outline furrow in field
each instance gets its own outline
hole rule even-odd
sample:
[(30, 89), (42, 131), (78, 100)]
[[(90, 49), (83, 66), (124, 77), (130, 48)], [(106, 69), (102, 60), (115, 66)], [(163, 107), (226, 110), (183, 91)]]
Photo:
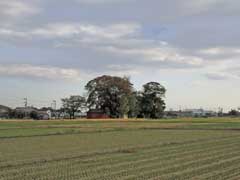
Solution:
[[(157, 167), (157, 166), (161, 166), (162, 168), (166, 168), (167, 166), (171, 166), (177, 163), (179, 163), (186, 162), (186, 166), (187, 164), (188, 166), (196, 163), (197, 162), (194, 157), (194, 159), (191, 159), (195, 156), (189, 155), (189, 157), (183, 157), (166, 161), (166, 163), (160, 162), (161, 158), (159, 159), (150, 160), (145, 162), (143, 166), (142, 167), (143, 162), (141, 162), (138, 164), (134, 163), (132, 164), (128, 164), (127, 167), (115, 167), (113, 170), (113, 166), (109, 166), (108, 168), (96, 171), (96, 169), (91, 170), (90, 173), (92, 174), (99, 175), (103, 172), (109, 176), (120, 177), (118, 176), (122, 177), (127, 175), (132, 172), (134, 174), (140, 172), (146, 171), (147, 169), (150, 170)], [(217, 158), (224, 157), (227, 155), (223, 155), (219, 157), (219, 151), (216, 153), (211, 154), (212, 157), (210, 158), (203, 158), (207, 156), (205, 155), (207, 154), (200, 154), (202, 155), (197, 158), (202, 158), (200, 161), (207, 160), (212, 160), (212, 158), (216, 156)], [(99, 177), (97, 178), (106, 178), (104, 175)], [(230, 155), (227, 156), (232, 156), (234, 153)], [(119, 170), (120, 168), (120, 172)]]
[[(2, 158), (0, 163), (0, 168), (11, 166), (16, 166), (20, 165), (22, 166), (29, 163), (29, 164), (33, 163), (36, 164), (39, 160), (39, 163), (50, 161), (56, 161), (66, 159), (82, 158), (87, 157), (91, 157), (94, 155), (107, 155), (111, 153), (118, 153), (119, 149), (118, 148), (112, 149), (100, 152), (80, 153), (80, 155), (77, 151), (77, 153), (61, 154), (61, 158), (60, 159), (52, 154), (50, 153), (46, 153), (51, 155), (48, 156), (43, 158), (42, 157), (38, 158), (34, 158), (25, 160), (4, 161)], [(147, 145), (141, 146), (132, 146), (126, 147), (122, 150), (126, 149), (130, 149), (132, 148), (137, 150), (140, 149), (147, 149), (156, 147), (157, 148), (159, 146), (166, 147), (179, 144), (181, 146), (182, 144), (193, 143), (198, 143), (201, 141), (205, 142), (212, 141), (212, 139), (198, 139), (198, 140), (183, 142), (179, 142), (163, 143), (155, 145), (151, 145), (145, 146)], [(214, 140), (218, 141), (216, 140), (222, 140), (234, 137), (240, 137), (238, 136), (230, 136), (228, 137), (221, 137)]]
[(225, 177), (231, 175), (237, 171), (239, 171), (240, 169), (240, 164), (232, 164), (232, 165), (228, 167), (224, 167), (224, 166), (217, 169), (215, 169), (211, 171), (204, 173), (200, 175), (192, 177), (195, 179), (202, 179), (206, 180), (217, 179), (224, 179), (224, 175)]
[[(157, 171), (153, 171), (151, 172), (146, 176), (141, 176), (142, 179), (156, 180), (161, 179), (167, 179), (165, 180), (172, 179), (183, 179), (181, 180), (190, 179), (194, 179), (194, 178), (191, 177), (195, 175), (196, 174), (193, 174), (193, 170), (187, 170), (187, 171), (184, 169), (176, 169), (175, 171), (169, 172), (163, 172), (161, 173)], [(219, 168), (219, 165), (217, 164), (212, 164), (213, 161), (209, 161), (208, 163), (204, 163), (204, 168), (205, 171), (211, 170), (210, 171), (216, 169), (214, 168)], [(199, 163), (199, 165), (191, 167), (186, 167), (186, 169), (190, 169), (194, 168), (195, 171), (201, 174), (202, 169), (198, 168), (203, 166), (203, 165), (200, 165)], [(221, 163), (228, 162), (228, 163), (226, 166), (230, 165), (233, 159), (237, 157), (233, 157), (233, 158), (229, 160), (224, 159)], [(128, 180), (132, 179), (136, 179), (134, 178), (127, 178)], [(239, 157), (237, 161), (238, 163), (240, 162)], [(185, 175), (186, 171), (188, 175)], [(199, 178), (195, 177), (195, 179), (197, 179)], [(213, 166), (213, 168), (211, 169), (210, 168)], [(192, 174), (189, 174), (189, 172), (192, 173)], [(221, 168), (221, 165), (220, 166)]]
[[(231, 169), (233, 170), (230, 170), (221, 176), (221, 179), (230, 180), (230, 179), (234, 179), (239, 176), (240, 176), (240, 169), (239, 165), (240, 163), (236, 166), (238, 167), (233, 166), (235, 167)], [(211, 178), (210, 178), (208, 179), (213, 179)]]
[[(184, 151), (182, 153), (181, 149), (177, 149), (181, 151), (180, 152), (179, 154), (174, 154), (177, 152), (172, 152), (174, 156), (172, 157), (176, 157), (189, 154), (194, 152), (193, 150), (192, 152), (190, 151), (185, 152), (184, 154)], [(142, 154), (138, 154), (140, 155), (137, 155), (135, 159), (131, 159), (134, 161), (136, 161), (139, 157), (140, 159)], [(147, 159), (145, 159), (145, 161), (149, 161), (150, 160), (149, 157), (149, 153), (145, 155)], [(196, 146), (197, 150), (196, 152), (200, 153), (202, 150), (202, 152), (206, 151), (201, 149), (199, 150)], [(221, 148), (221, 146), (213, 146), (213, 149)], [(152, 157), (161, 155), (161, 152), (158, 153), (160, 154), (153, 154), (153, 156)], [(64, 166), (69, 164), (65, 163), (65, 161), (64, 160), (62, 165)], [(166, 152), (162, 152), (164, 153), (162, 154), (163, 156), (160, 156), (163, 158), (164, 156), (165, 155), (166, 157), (166, 154), (164, 154)], [(230, 142), (228, 142), (228, 147), (230, 144)], [(86, 166), (85, 166), (85, 168), (91, 168)], [(82, 163), (80, 162), (73, 162), (76, 163)], [(167, 157), (165, 158), (170, 158), (171, 156)], [(13, 173), (13, 171), (12, 171), (8, 173)], [(41, 169), (38, 169), (38, 173), (39, 171)], [(170, 153), (171, 153), (171, 151), (167, 152)], [(202, 144), (200, 147), (202, 148)], [(61, 164), (57, 164), (55, 165), (59, 165)], [(226, 144), (222, 145), (225, 146), (225, 145)], [(69, 162), (72, 163), (72, 161)], [(98, 164), (101, 165), (101, 164), (102, 163)], [(144, 157), (143, 155), (142, 158)], [(7, 172), (6, 170), (5, 173)], [(125, 160), (127, 160), (126, 158)], [(31, 171), (30, 169), (29, 171)], [(185, 150), (186, 151), (186, 148)], [(151, 154), (152, 156), (152, 153)]]
[(229, 180), (239, 180), (240, 179), (240, 175), (238, 174), (237, 176), (230, 178), (232, 179), (226, 179)]
[[(225, 160), (227, 161), (215, 163), (211, 165), (206, 165), (200, 166), (194, 169), (193, 168), (185, 170), (181, 171), (183, 172), (176, 171), (169, 175), (164, 175), (162, 174), (149, 179), (147, 180), (152, 180), (167, 179), (165, 180), (172, 179), (184, 180), (187, 179), (196, 179), (198, 180), (203, 179), (205, 180), (210, 179), (208, 180), (217, 179), (224, 179), (228, 180), (232, 177), (234, 177), (240, 173), (239, 170), (240, 166), (234, 168), (231, 166), (233, 161), (233, 163), (235, 163), (239, 164), (240, 161), (239, 158), (238, 156), (236, 161), (235, 161), (231, 159)], [(219, 174), (212, 175), (216, 169), (219, 173)], [(232, 173), (232, 172), (234, 173), (229, 176), (226, 176), (226, 173)], [(205, 175), (208, 175), (208, 177), (205, 177)], [(175, 175), (175, 176), (173, 175), (174, 173)], [(229, 167), (230, 165), (230, 169)], [(185, 176), (184, 174), (185, 172)], [(203, 176), (202, 174), (203, 172)]]
[(191, 177), (196, 177), (196, 176), (210, 171), (214, 171), (214, 170), (222, 167), (223, 168), (227, 168), (227, 167), (232, 165), (232, 163), (240, 163), (240, 156), (238, 155), (230, 158), (230, 157), (226, 159), (219, 159), (215, 161), (214, 160), (208, 164), (204, 163), (206, 164), (200, 166), (192, 167), (183, 171), (174, 173), (167, 177), (168, 176), (163, 177), (165, 176), (161, 177), (164, 179), (180, 179), (185, 180), (183, 179), (188, 179)]
[[(180, 172), (188, 168), (195, 167), (195, 168), (199, 166), (201, 164), (211, 164), (214, 160), (215, 159), (220, 159), (224, 161), (225, 159), (235, 157), (237, 153), (219, 155), (218, 151), (215, 155), (210, 154), (211, 158), (203, 158), (196, 160), (194, 156), (192, 160), (190, 160), (185, 158), (179, 159), (177, 162), (176, 160), (170, 163), (162, 164), (163, 163), (158, 163), (137, 167), (133, 167), (133, 169), (130, 168), (130, 169), (123, 171), (119, 173), (113, 174), (114, 176), (113, 180), (114, 179), (121, 176), (121, 180), (126, 179), (134, 179), (140, 177), (147, 179), (151, 178), (155, 176), (165, 174), (165, 175), (170, 174), (174, 172)], [(132, 175), (132, 178), (129, 178), (129, 175)], [(202, 156), (206, 157), (206, 153)], [(127, 178), (123, 178), (124, 175)], [(103, 178), (107, 178), (105, 177), (100, 177)]]

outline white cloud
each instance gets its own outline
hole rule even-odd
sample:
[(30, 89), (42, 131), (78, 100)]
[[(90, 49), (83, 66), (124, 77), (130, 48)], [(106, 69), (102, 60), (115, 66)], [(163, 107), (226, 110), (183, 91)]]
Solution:
[[(77, 24), (74, 23), (70, 24), (60, 24), (47, 25), (46, 27), (32, 30), (30, 33), (33, 36), (39, 36), (47, 38), (66, 38), (76, 46), (79, 44), (107, 53), (125, 55), (130, 57), (133, 59), (143, 59), (147, 62), (151, 61), (154, 62), (170, 63), (178, 65), (186, 65), (198, 67), (203, 64), (203, 59), (199, 57), (187, 55), (182, 53), (179, 49), (172, 47), (167, 42), (144, 39), (140, 39), (142, 27), (136, 23), (115, 24), (104, 26)], [(64, 47), (64, 44), (60, 44), (62, 45), (57, 47)]]
[[(225, 62), (232, 59), (236, 63), (236, 57), (232, 58), (233, 55), (239, 57), (240, 53), (240, 49), (236, 47), (235, 48), (225, 47), (212, 47), (200, 50), (194, 55), (179, 48), (173, 46), (166, 42), (143, 38), (142, 29), (141, 25), (134, 23), (111, 24), (109, 25), (102, 26), (91, 24), (67, 23), (56, 23), (25, 30), (17, 30), (2, 28), (0, 28), (0, 38), (15, 39), (19, 39), (24, 41), (28, 40), (34, 42), (34, 40), (45, 39), (47, 43), (54, 41), (54, 48), (78, 48), (80, 45), (102, 53), (106, 53), (117, 56), (121, 55), (127, 57), (127, 59), (135, 61), (141, 61), (142, 65), (149, 63), (158, 63), (158, 68), (178, 69), (179, 68), (205, 68), (207, 76), (212, 79), (219, 79), (214, 75), (207, 72), (222, 73), (226, 66)], [(212, 59), (216, 56), (221, 57), (221, 61)]]
[(1, 36), (5, 38), (7, 37), (12, 38), (14, 39), (15, 38), (26, 38), (29, 36), (24, 32), (15, 31), (10, 29), (0, 28), (0, 38)]
[(103, 73), (106, 74), (107, 74), (119, 76), (129, 76), (138, 75), (144, 72), (144, 70), (141, 66), (131, 65), (122, 65), (116, 64), (112, 64), (107, 66), (107, 70)]
[(125, 37), (132, 35), (136, 35), (139, 31), (140, 27), (140, 25), (132, 23), (120, 24), (114, 24), (106, 26), (100, 26), (88, 24), (68, 23), (57, 23), (55, 24), (50, 24), (39, 28), (35, 28), (28, 30), (16, 30), (12, 29), (0, 28), (0, 36), (16, 37), (20, 37), (45, 38), (51, 39), (56, 38), (64, 38), (93, 39), (95, 40), (100, 38), (107, 39), (113, 39)]
[[(86, 25), (85, 24), (69, 23), (57, 23), (48, 25), (38, 28), (34, 28), (29, 30), (23, 31), (19, 31), (8, 29), (0, 29), (0, 36), (12, 38), (23, 38), (31, 40), (32, 39), (41, 39), (54, 40), (56, 44), (55, 45), (56, 48), (72, 47), (76, 47), (82, 45), (95, 50), (116, 55), (122, 55), (127, 56), (131, 59), (136, 60), (136, 59), (143, 60), (147, 62), (158, 62), (166, 65), (168, 64), (170, 68), (177, 68), (181, 66), (184, 67), (185, 65), (193, 67), (201, 67), (204, 60), (200, 57), (190, 55), (183, 53), (180, 49), (173, 47), (169, 44), (167, 42), (151, 40), (152, 39), (141, 39), (141, 26), (136, 23), (132, 23), (114, 24), (103, 26), (99, 26), (90, 24)], [(73, 46), (69, 46), (70, 43)]]
[(194, 11), (199, 12), (207, 10), (211, 7), (222, 1), (223, 0), (193, 0), (189, 1), (187, 3), (187, 1), (184, 3), (183, 4), (185, 8), (189, 8), (190, 12), (192, 10), (196, 10)]
[[(103, 48), (103, 50), (113, 53), (121, 54), (125, 55), (134, 56), (147, 62), (157, 62), (168, 63), (172, 63), (176, 65), (187, 65), (191, 66), (196, 67), (202, 66), (204, 61), (202, 58), (183, 54), (176, 48), (174, 48), (168, 45), (162, 45), (161, 47), (157, 46), (150, 48), (146, 47), (144, 48), (128, 48), (130, 49), (123, 48), (119, 48), (111, 46), (109, 47)], [(169, 65), (169, 68), (171, 68), (171, 65)]]
[(100, 38), (120, 38), (126, 36), (131, 35), (135, 33), (139, 30), (140, 26), (137, 24), (130, 24), (132, 23), (126, 24), (115, 24), (107, 26), (100, 26), (88, 24), (66, 23), (57, 23), (59, 24), (54, 24), (48, 25), (42, 28), (35, 29), (30, 32), (31, 35), (36, 35), (50, 38), (59, 37), (65, 37), (80, 36), (84, 37), (85, 36), (90, 36)]
[(36, 66), (28, 64), (13, 64), (7, 65), (1, 64), (0, 67), (0, 76), (9, 76), (22, 77), (39, 78), (55, 80), (55, 79), (72, 80), (79, 80), (86, 77), (86, 74), (82, 73), (80, 73), (80, 71), (75, 69), (61, 68), (56, 67), (40, 66)]
[(218, 55), (222, 53), (222, 49), (218, 48), (207, 48), (209, 49), (204, 49), (200, 51), (200, 53), (208, 55)]
[(237, 56), (233, 58), (230, 57), (225, 59), (219, 60), (221, 61), (216, 61), (208, 66), (206, 66), (204, 70), (205, 72), (205, 76), (210, 80), (238, 80), (239, 82), (240, 76), (240, 64), (239, 60), (240, 56)]
[(223, 47), (222, 47), (212, 47), (214, 48), (209, 48), (201, 50), (200, 49), (200, 53), (207, 55), (221, 55), (232, 54), (230, 55), (240, 54), (240, 48)]
[(1, 0), (0, 3), (0, 14), (1, 16), (12, 17), (16, 17), (16, 18), (23, 15), (29, 15), (34, 14), (40, 11), (39, 10), (39, 9), (32, 4), (28, 1), (10, 0)]

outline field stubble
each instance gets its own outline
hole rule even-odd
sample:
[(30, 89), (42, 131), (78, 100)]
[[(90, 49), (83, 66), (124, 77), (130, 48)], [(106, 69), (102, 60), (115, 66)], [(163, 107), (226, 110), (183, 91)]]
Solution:
[(142, 121), (95, 121), (91, 122), (83, 121), (75, 121), (35, 122), (29, 121), (21, 122), (13, 121), (0, 122), (0, 180), (38, 179), (43, 180), (57, 180), (61, 179), (72, 180), (78, 179), (85, 180), (96, 180), (101, 179), (108, 180), (117, 179), (121, 180), (148, 179), (236, 179), (240, 178), (240, 130), (239, 132), (240, 122), (237, 118), (226, 123), (227, 119), (197, 119), (189, 120), (184, 120)]

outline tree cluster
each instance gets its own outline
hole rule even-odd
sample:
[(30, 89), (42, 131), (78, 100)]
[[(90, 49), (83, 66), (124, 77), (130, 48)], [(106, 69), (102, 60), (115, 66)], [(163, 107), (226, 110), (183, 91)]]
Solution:
[(239, 110), (232, 109), (232, 110), (228, 112), (228, 116), (236, 117), (240, 116), (240, 114)]
[(128, 77), (107, 76), (105, 75), (96, 78), (88, 82), (85, 88), (87, 92), (87, 97), (85, 98), (81, 96), (72, 96), (69, 98), (62, 99), (63, 105), (63, 110), (69, 114), (71, 118), (75, 118), (74, 117), (75, 112), (80, 111), (85, 105), (89, 109), (95, 109), (100, 110), (110, 117), (113, 118), (122, 118), (126, 117), (135, 118), (162, 118), (165, 107), (165, 103), (163, 98), (165, 97), (166, 90), (160, 83), (154, 82), (150, 82), (144, 85), (142, 91), (134, 91), (133, 85)]
[(70, 96), (70, 98), (66, 98), (62, 99), (63, 106), (62, 108), (62, 112), (64, 112), (68, 114), (69, 114), (70, 119), (74, 119), (75, 117), (75, 113), (77, 112), (81, 112), (81, 109), (85, 107), (86, 106), (86, 102), (85, 97), (79, 96)]

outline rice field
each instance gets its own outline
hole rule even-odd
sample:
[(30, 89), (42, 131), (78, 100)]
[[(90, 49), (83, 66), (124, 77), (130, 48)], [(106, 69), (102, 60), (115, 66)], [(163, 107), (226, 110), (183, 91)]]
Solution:
[(26, 121), (22, 122), (18, 121), (0, 121), (0, 180), (79, 180), (113, 180), (117, 179), (122, 180), (133, 180), (137, 179), (142, 180), (148, 179), (153, 180), (184, 179), (240, 179), (240, 119), (208, 119), (194, 119), (146, 120), (116, 120), (94, 121), (81, 120), (77, 121)]

